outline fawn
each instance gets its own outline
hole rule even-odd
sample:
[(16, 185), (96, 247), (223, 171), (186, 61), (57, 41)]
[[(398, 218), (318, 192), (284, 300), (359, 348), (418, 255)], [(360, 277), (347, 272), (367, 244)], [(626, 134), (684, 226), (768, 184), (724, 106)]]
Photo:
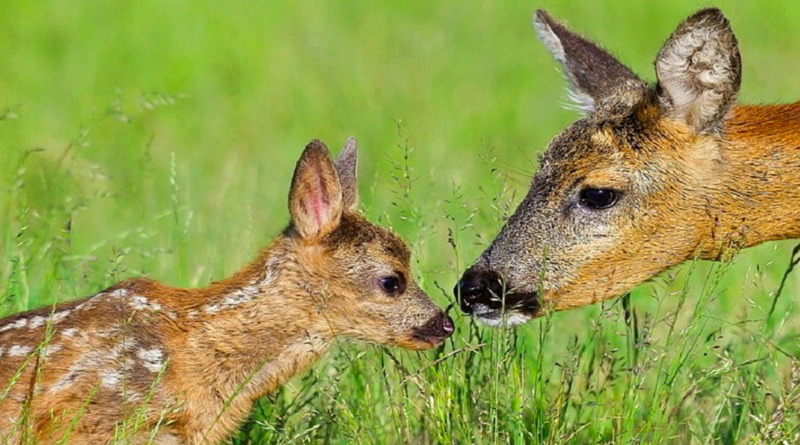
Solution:
[(561, 64), (570, 87), (569, 96), (586, 115), (556, 136), (544, 153), (529, 192), (490, 245), (456, 284), (462, 310), (491, 325), (516, 325), (540, 315), (546, 310), (564, 310), (606, 300), (626, 292), (671, 266), (693, 258), (719, 260), (735, 250), (767, 241), (800, 237), (800, 207), (795, 200), (800, 189), (800, 103), (764, 106), (734, 105), (741, 81), (741, 65), (737, 42), (728, 21), (718, 9), (704, 9), (687, 18), (666, 41), (655, 60), (658, 83), (651, 87), (599, 46), (575, 34), (540, 10), (534, 15), (534, 26), (540, 39)]
[(396, 235), (367, 221), (354, 211), (357, 200), (355, 139), (350, 139), (334, 164), (325, 145), (315, 139), (306, 148), (296, 166), (289, 196), (291, 223), (255, 260), (231, 277), (197, 289), (174, 288), (142, 277), (125, 281), (89, 298), (15, 315), (0, 322), (0, 443), (59, 443), (102, 444), (123, 439), (133, 443), (218, 443), (228, 437), (247, 416), (255, 400), (275, 389), (320, 357), (339, 336), (412, 349), (435, 347), (453, 332), (452, 320), (434, 304), (411, 277), (408, 248)]

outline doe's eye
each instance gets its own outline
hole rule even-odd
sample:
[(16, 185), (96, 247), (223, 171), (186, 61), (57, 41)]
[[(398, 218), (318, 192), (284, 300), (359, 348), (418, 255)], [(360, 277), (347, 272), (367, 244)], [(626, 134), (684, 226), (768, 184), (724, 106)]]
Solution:
[(594, 188), (584, 188), (579, 193), (579, 204), (591, 210), (600, 210), (609, 208), (615, 205), (619, 199), (620, 193), (616, 190), (612, 189)]
[(402, 276), (394, 275), (379, 278), (378, 283), (381, 288), (385, 293), (389, 295), (394, 296), (398, 295), (404, 292), (405, 288), (405, 283)]

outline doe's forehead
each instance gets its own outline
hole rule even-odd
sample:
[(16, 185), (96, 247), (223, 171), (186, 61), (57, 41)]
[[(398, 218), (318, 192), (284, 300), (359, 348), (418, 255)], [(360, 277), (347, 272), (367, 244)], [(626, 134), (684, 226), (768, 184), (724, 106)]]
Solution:
[(648, 127), (632, 124), (628, 121), (635, 120), (633, 116), (605, 118), (606, 119), (588, 118), (577, 121), (556, 137), (542, 156), (541, 165), (543, 169), (571, 170), (600, 168), (607, 167), (621, 163), (636, 162), (642, 155), (641, 147), (646, 145), (646, 141), (650, 136), (650, 131)]
[(603, 123), (588, 119), (582, 119), (572, 124), (555, 137), (548, 148), (545, 156), (553, 161), (574, 159), (589, 152), (602, 151), (610, 149), (617, 138), (614, 132), (614, 126), (607, 123)]
[(539, 169), (532, 185), (532, 190), (536, 195), (555, 196), (559, 191), (571, 190), (574, 186), (588, 178), (604, 177), (610, 175), (614, 177), (624, 177), (634, 170), (638, 170), (648, 158), (648, 151), (640, 148), (647, 145), (646, 138), (650, 137), (640, 129), (633, 129), (625, 117), (604, 118), (590, 117), (576, 122), (555, 137), (546, 151), (542, 155)]

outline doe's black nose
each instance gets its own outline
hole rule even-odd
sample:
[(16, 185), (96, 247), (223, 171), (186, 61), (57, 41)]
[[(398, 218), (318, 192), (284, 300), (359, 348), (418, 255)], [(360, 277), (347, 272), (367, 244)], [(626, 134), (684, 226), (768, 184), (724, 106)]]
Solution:
[(470, 314), (472, 313), (476, 304), (482, 304), (490, 308), (497, 306), (502, 307), (502, 297), (505, 286), (502, 277), (497, 272), (491, 271), (480, 271), (468, 270), (457, 283), (454, 289), (454, 294), (460, 302), (460, 306), (463, 312)]

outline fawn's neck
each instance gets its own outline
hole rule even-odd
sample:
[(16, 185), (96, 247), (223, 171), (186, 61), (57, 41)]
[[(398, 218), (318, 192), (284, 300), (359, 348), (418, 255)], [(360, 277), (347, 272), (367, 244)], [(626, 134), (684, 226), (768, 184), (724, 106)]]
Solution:
[(221, 440), (247, 416), (254, 400), (269, 393), (306, 368), (328, 350), (334, 339), (333, 333), (317, 306), (319, 300), (313, 290), (316, 286), (304, 276), (299, 260), (289, 255), (280, 247), (281, 239), (266, 250), (253, 262), (231, 278), (213, 284), (207, 288), (197, 291), (203, 295), (199, 303), (186, 311), (186, 322), (191, 326), (185, 339), (187, 357), (175, 365), (188, 364), (187, 373), (201, 373), (191, 385), (207, 389), (215, 395), (212, 402), (203, 401), (216, 416), (207, 428), (205, 439), (212, 443)]
[(727, 122), (722, 149), (723, 168), (722, 177), (709, 200), (709, 213), (712, 218), (711, 241), (705, 251), (705, 257), (719, 257), (727, 247), (747, 247), (768, 241), (800, 237), (800, 204), (797, 199), (800, 195), (800, 102), (794, 104), (766, 106), (736, 106)]

